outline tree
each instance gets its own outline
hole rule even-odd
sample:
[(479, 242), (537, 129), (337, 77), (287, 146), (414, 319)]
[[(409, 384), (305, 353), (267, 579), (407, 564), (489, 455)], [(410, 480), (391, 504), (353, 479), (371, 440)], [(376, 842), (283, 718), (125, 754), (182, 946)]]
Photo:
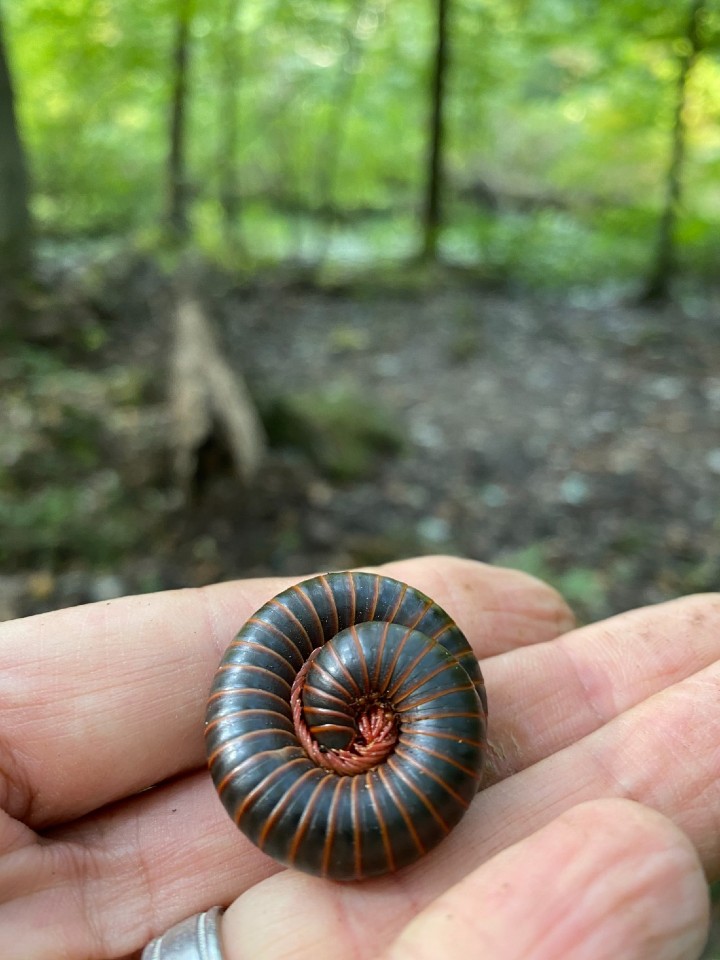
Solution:
[(192, 16), (192, 0), (182, 0), (178, 6), (173, 53), (173, 68), (170, 121), (170, 147), (168, 159), (168, 217), (171, 227), (178, 238), (186, 238), (188, 231), (188, 215), (187, 211), (188, 187), (186, 163), (187, 102), (190, 27)]
[(238, 108), (238, 90), (241, 65), (240, 42), (240, 32), (237, 25), (241, 8), (240, 0), (226, 0), (222, 29), (220, 60), (221, 73), (219, 78), (220, 98), (218, 175), (219, 179), (219, 201), (223, 216), (223, 225), (226, 242), (233, 244), (239, 239), (240, 199), (240, 188), (237, 171), (239, 135)]
[(699, 33), (700, 22), (706, 0), (691, 0), (686, 32), (680, 47), (670, 156), (665, 185), (665, 199), (659, 226), (655, 257), (644, 297), (648, 302), (668, 299), (670, 285), (676, 265), (675, 229), (682, 196), (682, 177), (686, 151), (686, 130), (684, 117), (686, 108), (688, 81), (701, 49)]
[(7, 288), (26, 272), (29, 266), (30, 248), (29, 186), (26, 161), (17, 123), (13, 85), (3, 35), (2, 19), (0, 14), (0, 293), (7, 292)]
[(316, 193), (315, 210), (327, 218), (327, 227), (317, 260), (316, 266), (319, 270), (326, 260), (332, 240), (332, 235), (336, 220), (335, 189), (343, 146), (346, 124), (351, 107), (362, 55), (362, 44), (360, 34), (360, 27), (368, 6), (368, 0), (357, 0), (349, 6), (342, 31), (344, 53), (338, 60), (335, 84), (330, 96), (331, 110), (317, 156), (315, 189)]
[(436, 0), (436, 22), (435, 45), (430, 89), (431, 103), (425, 196), (423, 220), (423, 258), (429, 260), (436, 259), (438, 242), (441, 226), (441, 204), (444, 181), (444, 168), (443, 163), (445, 140), (444, 116), (446, 83), (449, 63), (447, 28), (450, 0)]

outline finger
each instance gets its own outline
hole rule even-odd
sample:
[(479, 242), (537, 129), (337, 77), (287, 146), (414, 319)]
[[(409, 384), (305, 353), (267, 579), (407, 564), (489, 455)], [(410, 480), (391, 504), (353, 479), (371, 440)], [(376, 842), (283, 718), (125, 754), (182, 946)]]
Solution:
[[(204, 763), (202, 732), (207, 691), (223, 650), (245, 620), (265, 601), (291, 582), (258, 580), (95, 604), (3, 625), (0, 637), (0, 800), (13, 815), (37, 826), (70, 818)], [(423, 558), (385, 566), (384, 573), (408, 580), (433, 597), (459, 622), (480, 654), (545, 640), (570, 627), (572, 615), (554, 590), (525, 575), (452, 558)]]
[[(318, 932), (341, 920), (344, 934), (326, 954), (316, 953), (316, 959), (351, 957), (357, 943), (369, 937), (376, 952), (384, 948), (421, 907), (501, 850), (523, 839), (579, 803), (598, 798), (629, 798), (649, 806), (673, 820), (691, 839), (711, 880), (720, 875), (720, 662), (650, 698), (577, 743), (480, 793), (456, 830), (423, 860), (395, 876), (359, 885), (330, 884), (287, 870), (261, 883), (251, 896), (267, 895), (277, 913), (289, 917), (298, 954), (309, 945), (319, 951)], [(235, 854), (240, 862), (259, 855), (242, 841)], [(165, 924), (158, 918), (157, 929)]]
[[(445, 955), (459, 959), (490, 956), (497, 960), (556, 960), (560, 957), (578, 960), (613, 957), (617, 960), (692, 960), (701, 948), (708, 923), (708, 894), (699, 860), (689, 841), (670, 821), (647, 809), (624, 801), (599, 801), (579, 807), (482, 865), (420, 912), (383, 956), (388, 960), (423, 960)], [(254, 888), (232, 904), (223, 918), (223, 940), (228, 960), (250, 957), (266, 960), (376, 956), (380, 944), (374, 933), (379, 902), (360, 888), (351, 889), (341, 910), (328, 884), (287, 874)], [(412, 904), (402, 903), (406, 912), (412, 913)], [(301, 904), (306, 918), (298, 923)]]
[[(385, 960), (435, 960), (440, 954), (461, 960), (490, 955), (495, 960), (607, 960), (691, 960), (700, 956), (707, 934), (709, 915), (708, 892), (698, 855), (684, 834), (668, 820), (645, 807), (614, 799), (581, 805), (479, 867), (420, 913), (383, 956)], [(242, 898), (228, 910), (223, 922), (227, 960), (239, 960), (243, 954), (264, 960), (286, 956), (259, 926), (257, 909), (253, 915)]]
[(59, 956), (82, 960), (104, 960), (136, 953), (155, 935), (189, 915), (218, 903), (229, 903), (238, 890), (250, 887), (280, 867), (261, 855), (243, 857), (237, 849), (238, 832), (228, 817), (213, 817), (215, 794), (208, 777), (197, 773), (185, 780), (139, 795), (129, 804), (117, 805), (60, 832), (49, 833), (40, 840), (13, 836), (18, 832), (7, 829), (7, 840), (14, 840), (12, 847), (1, 848), (6, 836), (0, 828), (0, 939), (3, 960), (57, 960)]
[[(357, 886), (328, 884), (286, 870), (260, 884), (294, 921), (294, 937), (298, 946), (317, 941), (317, 927), (341, 915), (348, 932), (342, 942), (351, 945), (360, 937), (370, 937), (376, 950), (385, 948), (419, 909), (490, 857), (538, 829), (579, 802), (600, 797), (629, 797), (651, 806), (675, 821), (693, 841), (711, 878), (720, 871), (720, 662), (649, 698), (571, 746), (479, 794), (460, 826), (427, 858), (397, 876)], [(215, 800), (206, 774), (198, 774), (178, 784), (142, 794), (123, 806), (122, 817), (113, 811), (100, 813), (70, 829), (54, 831), (53, 838), (87, 852), (84, 870), (62, 884), (76, 910), (78, 927), (90, 931), (123, 931), (125, 937), (155, 935), (174, 922), (213, 902), (224, 902), (276, 868), (238, 834)], [(128, 929), (129, 918), (145, 917), (145, 925)], [(345, 955), (337, 949), (333, 956), (337, 960)]]
[(720, 659), (720, 594), (689, 597), (632, 612), (562, 635), (550, 642), (487, 660), (482, 664), (490, 702), (490, 747), (485, 779), (486, 785), (527, 767), (597, 730), (615, 717), (658, 692), (689, 677)]
[(588, 736), (479, 794), (467, 815), (468, 831), (461, 843), (456, 831), (441, 847), (443, 859), (454, 878), (462, 876), (482, 860), (531, 833), (579, 802), (602, 797), (619, 797), (633, 799), (665, 814), (686, 832), (697, 849), (711, 881), (720, 874), (720, 664), (720, 661), (642, 702)]
[[(625, 958), (693, 958), (707, 924), (707, 893), (697, 855), (685, 837), (668, 821), (653, 812), (624, 801), (601, 801), (578, 808), (473, 872), (414, 919), (387, 956), (393, 960), (434, 955), (475, 956), (545, 958), (569, 957), (592, 960), (595, 956)], [(339, 913), (332, 895), (337, 886), (288, 872), (242, 896), (226, 913), (223, 928), (227, 960), (251, 956), (263, 960), (376, 956), (378, 943), (367, 920), (389, 897), (364, 896), (370, 885), (349, 888), (353, 902)], [(0, 909), (0, 928), (4, 942), (12, 947), (6, 960), (47, 960), (62, 942), (67, 955), (86, 960), (116, 956), (146, 942), (143, 928), (151, 899), (149, 891), (145, 910), (124, 910), (111, 922), (83, 927), (62, 905), (55, 891), (44, 890)], [(211, 905), (213, 896), (201, 888), (196, 895), (196, 910)], [(638, 944), (657, 946), (660, 952), (622, 952)], [(402, 901), (408, 915), (414, 913), (410, 893)], [(679, 952), (662, 953), (673, 944)], [(592, 953), (599, 944), (607, 953)], [(307, 920), (297, 927), (299, 913)], [(278, 886), (283, 877), (292, 883)]]

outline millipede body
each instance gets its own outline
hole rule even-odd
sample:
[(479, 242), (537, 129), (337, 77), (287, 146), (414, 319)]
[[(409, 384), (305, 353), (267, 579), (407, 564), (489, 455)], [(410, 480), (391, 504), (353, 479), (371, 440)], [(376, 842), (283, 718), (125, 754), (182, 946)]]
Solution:
[(266, 603), (243, 627), (228, 648), (215, 676), (206, 713), (206, 741), (210, 771), (223, 805), (241, 830), (261, 849), (284, 864), (335, 880), (356, 880), (401, 869), (434, 847), (458, 823), (478, 789), (485, 749), (487, 705), (481, 669), (466, 639), (447, 614), (424, 594), (396, 580), (367, 573), (343, 572), (318, 576), (290, 588)]

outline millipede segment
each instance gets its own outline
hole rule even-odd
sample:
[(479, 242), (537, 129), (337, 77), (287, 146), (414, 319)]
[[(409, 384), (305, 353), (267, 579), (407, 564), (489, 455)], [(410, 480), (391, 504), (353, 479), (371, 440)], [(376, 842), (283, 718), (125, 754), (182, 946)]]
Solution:
[(444, 611), (422, 593), (398, 581), (372, 574), (347, 572), (319, 576), (292, 587), (268, 602), (249, 620), (229, 646), (215, 676), (206, 714), (206, 743), (211, 774), (224, 806), (242, 831), (265, 852), (291, 867), (338, 880), (360, 879), (401, 869), (435, 846), (461, 818), (478, 789), (485, 751), (486, 699), (480, 667), (465, 637)]

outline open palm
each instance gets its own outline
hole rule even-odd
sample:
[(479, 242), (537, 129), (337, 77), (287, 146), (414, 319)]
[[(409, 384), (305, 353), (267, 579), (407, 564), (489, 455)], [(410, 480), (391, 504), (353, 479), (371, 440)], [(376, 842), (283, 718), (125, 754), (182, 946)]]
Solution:
[(459, 957), (512, 958), (693, 958), (700, 954), (707, 921), (706, 880), (720, 871), (720, 596), (696, 597), (648, 608), (574, 631), (568, 608), (552, 590), (521, 574), (448, 558), (425, 558), (388, 565), (382, 572), (409, 582), (438, 601), (463, 629), (483, 663), (490, 705), (488, 784), (453, 834), (421, 862), (391, 877), (355, 884), (336, 884), (282, 869), (244, 840), (223, 811), (205, 769), (202, 736), (206, 695), (222, 651), (246, 618), (288, 581), (259, 580), (110, 601), (0, 625), (0, 941), (4, 960), (103, 960), (136, 956), (148, 940), (182, 918), (217, 903), (230, 905), (223, 927), (227, 960)]

